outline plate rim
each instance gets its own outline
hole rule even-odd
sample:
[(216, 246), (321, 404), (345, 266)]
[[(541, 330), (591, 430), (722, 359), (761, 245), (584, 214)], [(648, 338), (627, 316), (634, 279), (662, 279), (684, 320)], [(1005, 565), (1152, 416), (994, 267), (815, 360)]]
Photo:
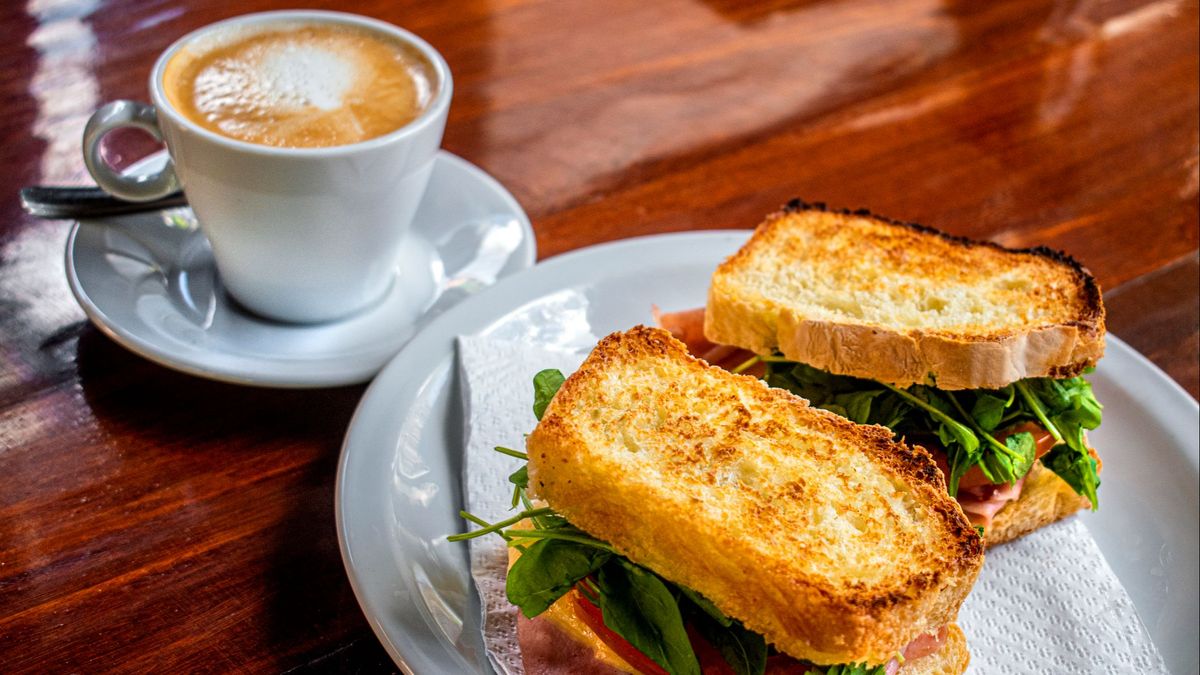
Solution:
[[(716, 229), (655, 234), (609, 241), (565, 252), (512, 275), (454, 307), (426, 326), (391, 358), (364, 393), (352, 416), (341, 446), (335, 482), (334, 506), (337, 535), (344, 568), (359, 606), (377, 638), (399, 668), (409, 675), (415, 672), (404, 655), (392, 641), (381, 620), (370, 607), (359, 571), (355, 569), (347, 535), (346, 509), (344, 505), (352, 445), (356, 435), (364, 433), (360, 426), (375, 398), (387, 387), (409, 353), (447, 341), (451, 348), (418, 377), (411, 378), (415, 386), (427, 382), (446, 359), (454, 360), (453, 341), (460, 332), (454, 329), (459, 323), (469, 323), (474, 332), (487, 327), (508, 312), (546, 295), (535, 291), (530, 295), (519, 294), (519, 289), (563, 266), (574, 264), (584, 258), (608, 255), (611, 250), (661, 240), (677, 240), (681, 243), (688, 239), (748, 238), (753, 230)], [(1108, 346), (1152, 373), (1156, 384), (1163, 384), (1172, 401), (1187, 408), (1194, 419), (1200, 419), (1200, 404), (1157, 365), (1112, 333), (1107, 333)], [(1200, 453), (1191, 447), (1182, 449), (1182, 454), (1194, 469), (1200, 470)], [(511, 293), (520, 303), (516, 304), (497, 299)]]
[[(115, 342), (137, 355), (161, 366), (190, 375), (232, 384), (283, 389), (312, 389), (360, 384), (371, 379), (385, 368), (405, 344), (415, 338), (420, 331), (383, 359), (377, 366), (368, 369), (356, 368), (329, 374), (305, 374), (291, 362), (276, 362), (276, 366), (252, 372), (233, 368), (217, 368), (188, 356), (180, 358), (156, 346), (108, 317), (86, 292), (79, 278), (75, 263), (77, 239), (84, 224), (100, 224), (103, 218), (80, 218), (72, 222), (64, 250), (64, 265), (70, 290), (91, 324)], [(505, 186), (484, 169), (464, 158), (441, 148), (436, 155), (437, 161), (447, 162), (469, 173), (497, 194), (515, 217), (522, 231), (522, 244), (512, 255), (518, 269), (497, 277), (496, 285), (508, 277), (531, 269), (537, 261), (537, 240), (528, 213)], [(135, 171), (162, 161), (168, 155), (164, 149), (150, 155), (131, 166), (127, 171)], [(242, 357), (263, 364), (272, 363), (270, 359)]]

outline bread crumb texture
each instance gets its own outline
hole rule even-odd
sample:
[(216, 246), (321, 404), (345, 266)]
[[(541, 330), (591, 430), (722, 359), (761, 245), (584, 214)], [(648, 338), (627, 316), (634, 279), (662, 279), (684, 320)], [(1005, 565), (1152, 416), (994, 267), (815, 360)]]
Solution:
[(857, 425), (751, 377), (732, 374), (689, 356), (684, 346), (663, 330), (639, 327), (606, 337), (558, 393), (528, 442), (531, 489), (570, 521), (668, 579), (696, 590), (790, 655), (819, 663), (882, 662), (922, 632), (930, 632), (953, 620), (982, 563), (982, 542), (946, 489), (929, 453), (892, 440), (892, 433), (881, 427)]
[(788, 357), (843, 374), (889, 380), (897, 384), (928, 383), (947, 388), (999, 387), (1024, 377), (1073, 375), (1093, 363), (1103, 353), (1104, 313), (1099, 286), (1085, 268), (1065, 254), (1045, 248), (1018, 250), (952, 236), (924, 226), (893, 221), (863, 212), (837, 211), (796, 201), (764, 222), (745, 246), (720, 266), (711, 281), (705, 331), (710, 340), (766, 353), (780, 350)]

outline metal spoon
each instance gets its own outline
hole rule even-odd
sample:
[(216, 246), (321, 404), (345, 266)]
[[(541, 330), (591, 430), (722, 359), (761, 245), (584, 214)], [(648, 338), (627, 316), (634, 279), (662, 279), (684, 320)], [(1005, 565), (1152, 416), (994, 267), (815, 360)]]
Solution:
[(130, 202), (113, 197), (99, 188), (84, 187), (32, 186), (20, 189), (20, 198), (23, 208), (32, 215), (43, 218), (54, 219), (99, 217), (157, 210), (187, 205), (186, 199), (181, 190), (155, 200), (144, 202)]

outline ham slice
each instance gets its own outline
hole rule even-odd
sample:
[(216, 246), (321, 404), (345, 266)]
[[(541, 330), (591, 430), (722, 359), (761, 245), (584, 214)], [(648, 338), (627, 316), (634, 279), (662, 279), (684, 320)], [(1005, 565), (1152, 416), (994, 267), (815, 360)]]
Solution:
[[(948, 627), (944, 626), (937, 631), (938, 632), (920, 635), (905, 647), (901, 652), (905, 661), (915, 660), (936, 653), (945, 644), (948, 633)], [(893, 659), (885, 665), (885, 671), (887, 675), (897, 675), (901, 664), (897, 659)]]
[(1014, 502), (1020, 497), (1025, 477), (1023, 477), (1011, 485), (1007, 484), (981, 485), (969, 488), (960, 489), (956, 498), (970, 521), (973, 525), (982, 526), (986, 529), (990, 528), (996, 513), (1009, 503)]
[[(620, 659), (620, 648), (616, 651), (595, 632), (597, 626), (586, 620), (582, 621), (590, 630), (583, 634), (576, 630), (566, 630), (549, 612), (530, 620), (519, 614), (517, 635), (525, 671), (531, 675), (557, 675), (571, 673), (591, 673), (615, 675), (630, 672), (640, 675), (644, 672)], [(689, 634), (705, 675), (733, 675), (733, 669), (723, 660), (718, 651), (689, 627)], [(906, 661), (918, 659), (938, 651), (945, 643), (948, 633), (946, 626), (933, 633), (920, 635), (900, 651)], [(825, 670), (783, 654), (775, 654), (767, 659), (766, 675), (809, 675)], [(569, 603), (575, 614), (584, 620), (586, 613), (578, 610), (586, 607), (580, 597), (573, 593), (558, 601)], [(886, 666), (888, 675), (896, 675), (900, 664), (893, 658)], [(595, 608), (593, 619), (600, 622), (599, 610)], [(603, 657), (603, 652), (617, 657), (616, 661)], [(624, 641), (618, 636), (612, 634), (608, 638)], [(626, 642), (626, 649), (635, 649)]]
[[(677, 339), (684, 343), (692, 355), (702, 359), (711, 364), (730, 370), (736, 368), (754, 356), (752, 352), (735, 347), (716, 344), (708, 340), (703, 333), (704, 307), (676, 312), (664, 313), (656, 306), (652, 306), (652, 314), (658, 326), (668, 331)], [(761, 374), (761, 369), (756, 373), (752, 370), (747, 374)]]

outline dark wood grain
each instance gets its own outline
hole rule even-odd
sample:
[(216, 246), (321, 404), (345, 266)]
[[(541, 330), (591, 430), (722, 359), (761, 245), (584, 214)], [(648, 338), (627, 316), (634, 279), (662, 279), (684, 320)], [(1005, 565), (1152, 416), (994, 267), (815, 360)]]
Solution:
[(1200, 366), (1196, 357), (1200, 350), (1200, 335), (1196, 332), (1200, 323), (1200, 304), (1195, 301), (1196, 290), (1200, 287), (1200, 258), (1193, 252), (1162, 268), (1116, 288), (1104, 295), (1109, 328), (1171, 375), (1195, 398), (1200, 398)]
[[(755, 4), (728, 0), (451, 2), (355, 0), (337, 6), (401, 24), (423, 35), (444, 53), (455, 75), (456, 92), (444, 146), (489, 170), (510, 188), (533, 217), (542, 258), (593, 243), (642, 234), (704, 228), (748, 228), (792, 196), (881, 213), (1011, 245), (1047, 244), (1066, 250), (1090, 267), (1106, 290), (1110, 329), (1151, 358), (1195, 397), (1198, 393), (1198, 209), (1200, 134), (1197, 2), (1156, 1), (774, 0)], [(157, 54), (183, 32), (230, 15), (274, 7), (320, 7), (323, 2), (64, 0), (0, 5), (0, 186), (0, 511), (0, 669), (5, 672), (190, 671), (386, 672), (394, 669), (357, 608), (342, 568), (333, 523), (333, 482), (340, 440), (363, 388), (286, 392), (223, 385), (173, 373), (124, 351), (87, 324), (62, 278), (66, 223), (34, 221), (20, 213), (15, 191), (33, 183), (86, 183), (78, 142), (87, 116), (104, 100), (147, 97), (145, 79)], [(115, 149), (122, 164), (139, 153)]]

